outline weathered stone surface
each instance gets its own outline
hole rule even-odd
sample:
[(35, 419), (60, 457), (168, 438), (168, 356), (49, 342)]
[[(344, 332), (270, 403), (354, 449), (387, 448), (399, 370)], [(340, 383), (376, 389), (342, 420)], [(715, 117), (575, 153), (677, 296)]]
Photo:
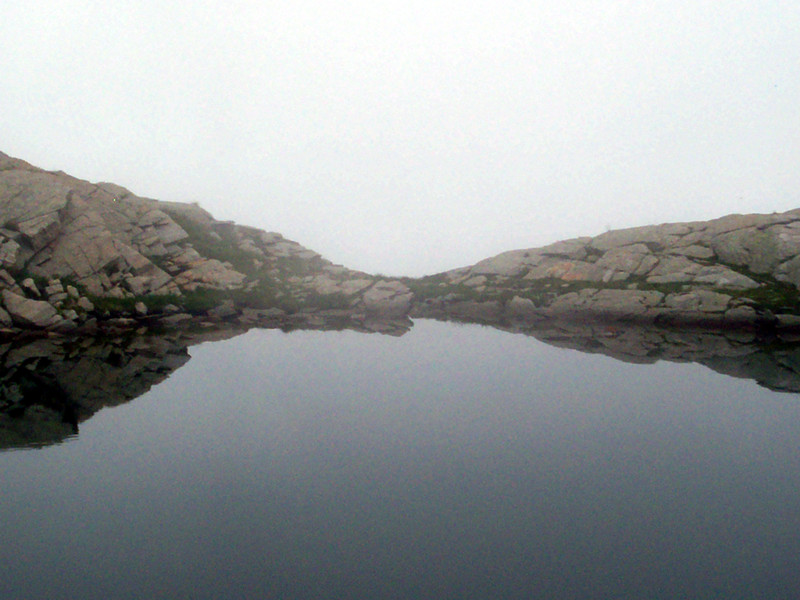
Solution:
[(230, 318), (239, 314), (234, 305), (233, 301), (228, 300), (224, 302), (220, 305), (208, 311), (209, 316), (219, 319), (225, 319)]
[(29, 293), (38, 298), (41, 294), (36, 284), (32, 278), (25, 278), (20, 284), (21, 287)]
[(530, 253), (524, 250), (517, 250), (504, 253), (497, 256), (479, 262), (471, 268), (471, 272), (476, 275), (497, 275), (512, 276), (521, 274), (523, 269), (526, 264), (525, 259), (530, 257)]
[(65, 310), (62, 314), (63, 319), (73, 321), (75, 321), (79, 319), (79, 315), (76, 311), (72, 309), (67, 309), (69, 310)]
[(787, 328), (800, 328), (800, 315), (784, 314), (777, 314), (775, 316), (778, 327)]
[[(740, 229), (715, 237), (710, 240), (711, 247), (722, 262), (745, 266), (755, 273), (767, 273), (774, 269), (779, 263), (779, 245), (777, 235), (769, 231), (758, 230), (754, 225), (744, 229)], [(748, 222), (752, 222), (751, 218)]]
[[(221, 297), (218, 292), (234, 292), (243, 299), (238, 314), (253, 302), (279, 303), (308, 315), (323, 310), (389, 313), (399, 317), (410, 312), (415, 295), (400, 281), (387, 281), (331, 264), (318, 254), (276, 233), (216, 220), (197, 205), (163, 202), (139, 197), (115, 184), (91, 184), (57, 172), (48, 172), (0, 154), (0, 288), (21, 297), (41, 295), (62, 311), (93, 312), (93, 308), (83, 294), (122, 299), (157, 294), (174, 294), (176, 304), (190, 305), (193, 297), (202, 305)], [(488, 315), (537, 318), (544, 314), (602, 315), (643, 320), (695, 314), (743, 321), (762, 318), (769, 310), (760, 304), (735, 304), (731, 298), (744, 296), (776, 303), (773, 308), (784, 313), (797, 303), (785, 287), (773, 290), (775, 279), (800, 288), (800, 209), (774, 215), (732, 215), (706, 222), (662, 224), (607, 232), (601, 235), (560, 241), (541, 248), (509, 251), (429, 280), (424, 285), (425, 306), (443, 313), (460, 310), (485, 320)], [(47, 285), (23, 284), (21, 272), (48, 279)], [(114, 314), (116, 308), (95, 316)]]
[(587, 256), (587, 245), (592, 238), (587, 237), (582, 237), (569, 240), (560, 241), (543, 247), (536, 250), (536, 253), (542, 255), (575, 260), (584, 260)]
[(616, 273), (620, 273), (622, 276), (615, 279), (625, 280), (631, 276), (643, 276), (651, 272), (660, 261), (655, 257), (647, 246), (643, 244), (633, 244), (622, 248), (614, 248), (604, 253), (602, 257), (595, 263), (595, 266), (602, 269), (609, 269)]
[(15, 266), (21, 247), (14, 239), (4, 239), (0, 238), (0, 266)]
[(655, 225), (610, 231), (593, 238), (588, 245), (592, 249), (604, 252), (616, 248), (638, 244), (645, 244), (663, 247), (673, 243), (676, 238), (690, 233), (693, 229), (693, 224), (676, 223), (676, 224)]
[(94, 305), (88, 298), (84, 297), (80, 297), (77, 302), (77, 305), (86, 312), (90, 312), (94, 310)]
[(366, 310), (371, 313), (379, 313), (385, 315), (406, 315), (409, 311), (413, 295), (410, 289), (404, 284), (398, 281), (379, 281), (363, 294), (362, 299)]
[[(575, 292), (561, 295), (556, 298), (551, 305), (547, 307), (546, 312), (558, 317), (579, 316), (586, 317), (592, 315), (615, 320), (640, 320), (644, 318), (660, 304), (664, 296), (661, 292), (620, 289), (603, 289), (599, 290), (590, 288)], [(653, 312), (653, 319), (657, 313)]]
[(670, 247), (665, 250), (665, 254), (680, 255), (684, 256), (690, 259), (710, 260), (714, 258), (715, 255), (713, 249), (697, 244), (692, 244), (685, 247)]
[(734, 322), (751, 323), (758, 319), (757, 311), (751, 306), (742, 305), (730, 308), (725, 313), (725, 318), (727, 321)]
[(800, 256), (797, 256), (783, 263), (777, 267), (775, 274), (777, 280), (790, 283), (796, 287), (800, 288)]
[(197, 264), (177, 275), (174, 280), (177, 285), (188, 290), (204, 287), (227, 290), (239, 288), (245, 279), (245, 275), (233, 269), (216, 259), (207, 259)]
[(60, 322), (62, 318), (53, 306), (47, 302), (38, 300), (32, 300), (16, 294), (8, 290), (3, 290), (2, 295), (3, 303), (6, 310), (15, 324), (25, 327), (48, 328), (53, 326)]
[(595, 282), (611, 280), (614, 275), (614, 270), (590, 263), (579, 261), (560, 260), (556, 261), (549, 260), (529, 269), (523, 279), (536, 279), (553, 278), (560, 279), (564, 281), (593, 281)]
[(704, 266), (698, 271), (693, 279), (694, 283), (709, 284), (715, 287), (723, 288), (744, 289), (751, 289), (759, 287), (759, 283), (748, 277), (729, 268), (722, 265)]
[(614, 314), (624, 317), (642, 315), (659, 304), (664, 297), (662, 293), (655, 291), (647, 291), (615, 289), (600, 290), (591, 297), (591, 308), (596, 311)]
[(342, 280), (331, 276), (327, 271), (322, 274), (311, 278), (309, 281), (310, 286), (316, 293), (324, 295), (336, 294), (353, 295), (365, 289), (373, 284), (373, 280), (369, 279), (362, 279)]
[(183, 323), (192, 319), (191, 315), (184, 313), (179, 313), (167, 316), (162, 319), (163, 323), (168, 326), (175, 326)]
[(506, 305), (506, 314), (511, 318), (530, 317), (539, 313), (533, 301), (527, 298), (523, 298), (515, 295)]
[(670, 294), (665, 299), (665, 305), (670, 308), (676, 309), (686, 312), (700, 312), (704, 313), (717, 312), (722, 312), (728, 309), (732, 297), (727, 295), (704, 290), (689, 291), (691, 292)]
[(339, 285), (341, 292), (347, 295), (354, 295), (364, 290), (372, 284), (372, 279), (359, 278), (357, 279), (353, 279), (342, 281)]
[(44, 290), (45, 295), (50, 296), (55, 294), (59, 294), (64, 292), (63, 286), (59, 280), (55, 280), (48, 283)]
[[(771, 308), (785, 310), (784, 303), (800, 305), (800, 209), (781, 214), (763, 215), (732, 215), (711, 221), (648, 226), (608, 232), (593, 238), (579, 238), (539, 248), (509, 251), (482, 261), (473, 266), (443, 273), (442, 297), (437, 300), (430, 287), (426, 289), (426, 302), (415, 314), (434, 311), (438, 317), (475, 294), (464, 294), (443, 302), (452, 291), (448, 286), (468, 283), (479, 295), (478, 302), (516, 295), (527, 290), (526, 297), (536, 297), (537, 314), (610, 316), (615, 315), (656, 319), (684, 320), (688, 323), (719, 321), (765, 323)], [(731, 299), (742, 295), (759, 300), (748, 306), (728, 304)], [(786, 297), (790, 293), (785, 287), (776, 289), (775, 280), (791, 284), (798, 289), (795, 300)], [(644, 298), (630, 291), (656, 291), (662, 296)], [(513, 315), (519, 301), (507, 302), (506, 314)]]
[(486, 276), (482, 275), (480, 275), (473, 277), (469, 278), (462, 283), (469, 287), (477, 287), (482, 286), (486, 284), (488, 280)]
[[(35, 246), (43, 246), (55, 240), (59, 236), (61, 221), (61, 214), (67, 206), (69, 194), (72, 189), (68, 182), (42, 171), (28, 168), (0, 170), (0, 226), (20, 232), (27, 242)], [(36, 201), (30, 202), (33, 197)]]

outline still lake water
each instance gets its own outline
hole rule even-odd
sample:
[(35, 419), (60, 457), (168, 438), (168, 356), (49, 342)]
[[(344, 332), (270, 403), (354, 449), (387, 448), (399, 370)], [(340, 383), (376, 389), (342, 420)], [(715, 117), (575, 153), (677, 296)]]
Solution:
[(636, 365), (546, 345), (534, 339), (482, 327), (420, 321), (403, 338), (342, 332), (256, 330), (230, 340), (191, 347), (192, 360), (157, 387), (126, 405), (104, 410), (81, 425), (80, 434), (61, 445), (0, 453), (0, 599), (253, 598), (793, 598), (800, 588), (800, 396), (767, 391), (751, 381), (730, 378), (693, 364)]

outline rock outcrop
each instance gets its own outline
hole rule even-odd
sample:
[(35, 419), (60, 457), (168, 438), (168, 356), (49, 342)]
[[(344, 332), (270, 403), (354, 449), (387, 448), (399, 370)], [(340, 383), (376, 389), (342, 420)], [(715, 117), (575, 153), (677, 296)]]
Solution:
[(800, 209), (772, 215), (733, 215), (706, 222), (664, 224), (608, 232), (598, 236), (561, 241), (544, 247), (506, 252), (467, 267), (419, 279), (385, 279), (332, 264), (317, 253), (276, 233), (217, 220), (197, 205), (144, 199), (113, 183), (92, 184), (58, 172), (44, 171), (0, 152), (0, 327), (70, 331), (112, 321), (118, 327), (156, 320), (167, 326), (203, 318), (254, 325), (294, 315), (351, 318), (355, 323), (411, 316), (458, 319), (492, 324), (547, 319), (604, 320), (717, 327), (800, 328)]
[(412, 282), (417, 301), (412, 315), (454, 318), (490, 322), (554, 318), (620, 320), (648, 323), (676, 323), (706, 326), (797, 326), (800, 309), (800, 209), (781, 214), (761, 215), (733, 215), (706, 222), (666, 224), (611, 231), (593, 238), (587, 237), (558, 242), (545, 247), (507, 252), (469, 266)]
[(395, 316), (408, 313), (411, 294), (407, 287), (398, 281), (387, 281), (331, 263), (312, 250), (272, 232), (219, 221), (197, 205), (160, 201), (139, 197), (124, 188), (110, 183), (91, 184), (59, 172), (48, 172), (0, 153), (0, 324), (21, 328), (58, 328), (65, 330), (98, 320), (128, 316), (157, 316), (168, 305), (195, 316), (213, 311), (217, 318), (223, 314), (218, 307), (229, 301), (228, 318), (241, 316), (244, 310), (280, 310), (287, 314), (347, 308), (356, 318), (386, 313)]

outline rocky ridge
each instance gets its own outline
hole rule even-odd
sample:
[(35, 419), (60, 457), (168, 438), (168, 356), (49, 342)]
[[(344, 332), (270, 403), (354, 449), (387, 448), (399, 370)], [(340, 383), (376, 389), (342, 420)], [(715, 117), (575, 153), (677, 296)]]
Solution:
[(667, 324), (689, 324), (720, 327), (744, 325), (796, 327), (800, 322), (800, 209), (781, 214), (761, 215), (732, 215), (706, 222), (664, 224), (612, 231), (593, 237), (584, 237), (558, 242), (544, 247), (506, 252), (473, 265), (413, 281), (417, 302), (411, 315), (489, 322), (547, 319), (595, 319)]
[(383, 279), (335, 265), (318, 254), (276, 233), (216, 220), (199, 206), (139, 197), (124, 188), (110, 183), (91, 184), (60, 172), (45, 171), (0, 152), (0, 326), (69, 331), (114, 321), (120, 327), (128, 317), (137, 320), (160, 318), (167, 324), (189, 319), (238, 320), (248, 323), (332, 311), (345, 311), (355, 319), (402, 316), (408, 312), (412, 293), (400, 281)]
[(431, 317), (499, 324), (553, 319), (621, 321), (649, 324), (712, 327), (800, 328), (800, 209), (772, 215), (732, 215), (705, 222), (678, 223), (632, 228), (558, 242), (544, 247), (506, 252), (466, 267), (418, 279), (388, 279), (334, 265), (317, 253), (276, 233), (217, 220), (197, 205), (146, 199), (112, 183), (91, 184), (60, 172), (46, 171), (0, 153), (0, 328), (84, 332), (101, 327), (114, 329), (232, 322), (249, 327), (346, 320), (370, 330), (403, 331), (410, 317)]

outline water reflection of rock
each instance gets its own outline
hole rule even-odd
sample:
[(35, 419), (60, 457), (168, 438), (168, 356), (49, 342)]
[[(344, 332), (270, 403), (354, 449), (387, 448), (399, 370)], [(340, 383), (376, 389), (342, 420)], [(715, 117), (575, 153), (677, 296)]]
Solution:
[[(203, 342), (224, 340), (241, 334), (247, 330), (241, 327), (219, 326), (205, 331), (175, 330), (160, 334), (150, 333), (139, 335), (132, 332), (96, 337), (61, 337), (19, 338), (0, 342), (0, 450), (22, 447), (38, 447), (60, 442), (77, 433), (79, 423), (89, 418), (103, 407), (120, 405), (142, 395), (190, 360), (189, 347)], [(409, 320), (394, 321), (356, 322), (351, 320), (310, 318), (287, 326), (282, 329), (353, 329), (357, 331), (401, 335), (411, 327)]]
[(762, 386), (774, 391), (800, 393), (800, 341), (794, 333), (781, 337), (769, 332), (710, 330), (685, 328), (681, 329), (636, 326), (622, 323), (611, 323), (560, 321), (540, 321), (497, 324), (491, 325), (505, 331), (528, 335), (550, 345), (590, 353), (602, 354), (625, 362), (647, 364), (663, 360), (674, 362), (691, 362), (701, 364), (719, 373), (739, 378), (752, 379)]
[[(0, 344), (0, 449), (44, 446), (62, 441), (77, 433), (79, 423), (86, 420), (103, 407), (119, 405), (140, 396), (190, 360), (188, 347), (204, 342), (231, 338), (245, 332), (242, 327), (220, 326), (199, 331), (175, 330), (158, 334), (119, 333), (102, 337), (50, 337), (7, 340)], [(609, 356), (625, 362), (652, 363), (660, 360), (700, 363), (719, 373), (753, 380), (765, 387), (776, 391), (800, 393), (800, 342), (755, 331), (732, 331), (682, 330), (614, 324), (541, 321), (494, 324), (497, 329), (532, 336), (550, 345)], [(364, 322), (314, 316), (282, 328), (287, 329), (352, 330), (400, 336), (411, 328), (409, 320)]]

